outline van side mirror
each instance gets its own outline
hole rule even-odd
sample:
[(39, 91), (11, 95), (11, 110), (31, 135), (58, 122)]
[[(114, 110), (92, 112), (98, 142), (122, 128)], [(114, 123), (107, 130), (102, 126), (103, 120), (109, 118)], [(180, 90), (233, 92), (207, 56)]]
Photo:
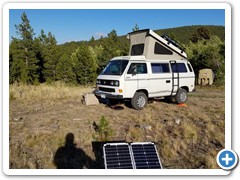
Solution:
[(135, 66), (132, 72), (132, 76), (136, 75), (137, 73), (137, 68)]

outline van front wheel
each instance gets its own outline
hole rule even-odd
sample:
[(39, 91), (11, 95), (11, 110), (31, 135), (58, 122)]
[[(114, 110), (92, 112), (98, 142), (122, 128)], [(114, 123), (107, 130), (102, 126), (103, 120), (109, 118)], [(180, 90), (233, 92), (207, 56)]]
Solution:
[(146, 105), (148, 102), (148, 100), (146, 94), (142, 92), (137, 92), (133, 95), (135, 96), (131, 99), (131, 104), (134, 109), (139, 110), (143, 109)]
[(178, 104), (185, 103), (186, 102), (188, 97), (187, 92), (185, 89), (179, 89), (175, 97), (175, 99)]

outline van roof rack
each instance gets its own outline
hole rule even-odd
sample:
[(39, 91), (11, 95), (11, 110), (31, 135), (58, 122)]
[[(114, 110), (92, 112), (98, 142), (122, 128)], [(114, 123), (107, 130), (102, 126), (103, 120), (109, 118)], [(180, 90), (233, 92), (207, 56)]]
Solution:
[(162, 38), (168, 41), (168, 44), (170, 44), (170, 43), (177, 47), (178, 48), (182, 51), (184, 51), (184, 49), (181, 44), (180, 44), (165, 34), (160, 36), (162, 37)]

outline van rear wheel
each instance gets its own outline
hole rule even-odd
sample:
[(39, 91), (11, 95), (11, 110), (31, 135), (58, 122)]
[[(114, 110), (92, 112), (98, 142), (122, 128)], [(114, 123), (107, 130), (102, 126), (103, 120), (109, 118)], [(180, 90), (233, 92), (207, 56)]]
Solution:
[(146, 94), (142, 92), (137, 92), (133, 95), (135, 96), (131, 99), (131, 104), (134, 109), (139, 110), (143, 109), (146, 105), (148, 102), (148, 100)]
[(179, 89), (175, 97), (175, 101), (179, 104), (184, 103), (187, 101), (188, 97), (187, 91), (184, 89)]

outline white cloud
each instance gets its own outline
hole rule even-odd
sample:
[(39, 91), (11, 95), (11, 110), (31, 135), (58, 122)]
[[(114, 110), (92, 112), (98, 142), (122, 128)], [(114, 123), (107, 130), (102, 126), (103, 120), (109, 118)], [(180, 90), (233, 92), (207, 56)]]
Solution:
[(94, 34), (94, 38), (97, 39), (101, 38), (102, 37), (107, 37), (107, 34), (102, 32), (97, 32)]

